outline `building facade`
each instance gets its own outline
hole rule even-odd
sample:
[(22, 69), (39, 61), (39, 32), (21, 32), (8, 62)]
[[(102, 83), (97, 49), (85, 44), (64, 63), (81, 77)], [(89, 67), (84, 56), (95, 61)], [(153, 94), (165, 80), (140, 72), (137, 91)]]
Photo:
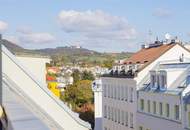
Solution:
[(157, 41), (153, 44), (147, 46), (143, 46), (143, 48), (128, 59), (123, 65), (115, 66), (112, 71), (108, 74), (106, 74), (101, 77), (102, 85), (102, 98), (98, 100), (102, 100), (102, 130), (182, 130), (189, 129), (190, 123), (190, 117), (189, 108), (190, 108), (188, 95), (190, 91), (189, 81), (190, 57), (190, 52), (182, 44), (178, 43), (174, 40), (171, 41), (166, 43)]
[(102, 77), (103, 95), (103, 106), (102, 104), (103, 110), (103, 129), (106, 130), (130, 130), (135, 129), (136, 119), (136, 105), (137, 105), (135, 101), (136, 101), (136, 81), (132, 79), (118, 78), (116, 78)]

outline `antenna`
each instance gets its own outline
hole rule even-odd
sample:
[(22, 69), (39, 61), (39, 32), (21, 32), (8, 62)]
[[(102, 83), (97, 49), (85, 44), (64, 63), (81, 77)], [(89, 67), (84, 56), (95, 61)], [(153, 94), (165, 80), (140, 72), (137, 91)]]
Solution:
[(148, 33), (149, 37), (149, 43), (151, 43), (152, 39), (151, 41), (152, 37), (152, 33), (153, 34), (151, 30), (150, 29)]
[(2, 40), (2, 34), (0, 32), (0, 40)]
[(158, 41), (158, 35), (156, 38), (156, 41)]

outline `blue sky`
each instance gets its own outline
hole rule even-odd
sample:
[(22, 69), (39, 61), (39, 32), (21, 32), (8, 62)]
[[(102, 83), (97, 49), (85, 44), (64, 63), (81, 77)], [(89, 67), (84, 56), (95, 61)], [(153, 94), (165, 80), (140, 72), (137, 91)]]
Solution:
[(4, 34), (4, 37), (26, 48), (42, 48), (71, 45), (80, 45), (87, 48), (103, 52), (105, 51), (110, 52), (131, 51), (135, 51), (139, 49), (140, 45), (148, 40), (148, 31), (151, 30), (153, 34), (153, 38), (157, 36), (161, 39), (164, 39), (164, 36), (167, 32), (173, 36), (177, 36), (182, 40), (186, 42), (190, 41), (190, 8), (189, 10), (190, 1), (186, 0), (158, 0), (156, 1), (144, 0), (74, 0), (0, 0), (0, 32)]

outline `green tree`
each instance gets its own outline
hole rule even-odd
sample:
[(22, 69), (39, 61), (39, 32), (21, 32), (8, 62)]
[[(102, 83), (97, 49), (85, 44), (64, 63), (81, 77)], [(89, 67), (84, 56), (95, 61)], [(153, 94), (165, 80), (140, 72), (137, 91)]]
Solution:
[(81, 107), (85, 104), (88, 103), (92, 103), (93, 101), (93, 93), (91, 89), (91, 81), (87, 80), (83, 80), (79, 81), (73, 85), (68, 86), (66, 90), (64, 92), (63, 96), (61, 98), (63, 101), (68, 103), (72, 105), (73, 109), (73, 110), (77, 110), (76, 109)]
[(79, 95), (78, 90), (76, 85), (69, 85), (68, 87), (67, 85), (67, 89), (64, 91), (64, 95), (61, 96), (61, 98), (63, 101), (68, 103), (71, 104), (73, 109), (75, 109), (77, 104), (76, 105), (77, 99), (77, 97), (79, 97), (78, 93)]
[(72, 76), (75, 84), (76, 83), (81, 79), (81, 76), (79, 75), (81, 75), (79, 71), (79, 69), (78, 71), (77, 69), (73, 71)]
[(102, 66), (110, 69), (113, 67), (114, 61), (115, 60), (108, 59), (110, 60), (106, 60), (104, 61)]
[(82, 77), (81, 75), (82, 79), (83, 80), (89, 80), (93, 81), (95, 78), (91, 71), (86, 71), (86, 70), (82, 72)]

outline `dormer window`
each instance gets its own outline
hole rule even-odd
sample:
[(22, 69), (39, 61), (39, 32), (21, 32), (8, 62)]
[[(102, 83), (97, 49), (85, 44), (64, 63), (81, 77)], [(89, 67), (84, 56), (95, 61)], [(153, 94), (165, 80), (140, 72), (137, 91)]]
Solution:
[(167, 86), (167, 77), (166, 73), (167, 75), (166, 71), (160, 71), (159, 74), (159, 82), (160, 86), (159, 84), (160, 90), (165, 90)]
[(156, 88), (160, 88), (160, 76), (158, 72), (157, 71), (156, 78), (157, 78), (156, 81)]
[(157, 88), (161, 90), (165, 90), (167, 85), (167, 78), (166, 73), (167, 75), (166, 71), (162, 71), (164, 70), (160, 71), (150, 71), (150, 81), (151, 89), (156, 90), (154, 89), (158, 89)]
[(156, 88), (156, 77), (157, 79), (156, 75), (156, 71), (150, 71), (150, 84), (152, 89)]

